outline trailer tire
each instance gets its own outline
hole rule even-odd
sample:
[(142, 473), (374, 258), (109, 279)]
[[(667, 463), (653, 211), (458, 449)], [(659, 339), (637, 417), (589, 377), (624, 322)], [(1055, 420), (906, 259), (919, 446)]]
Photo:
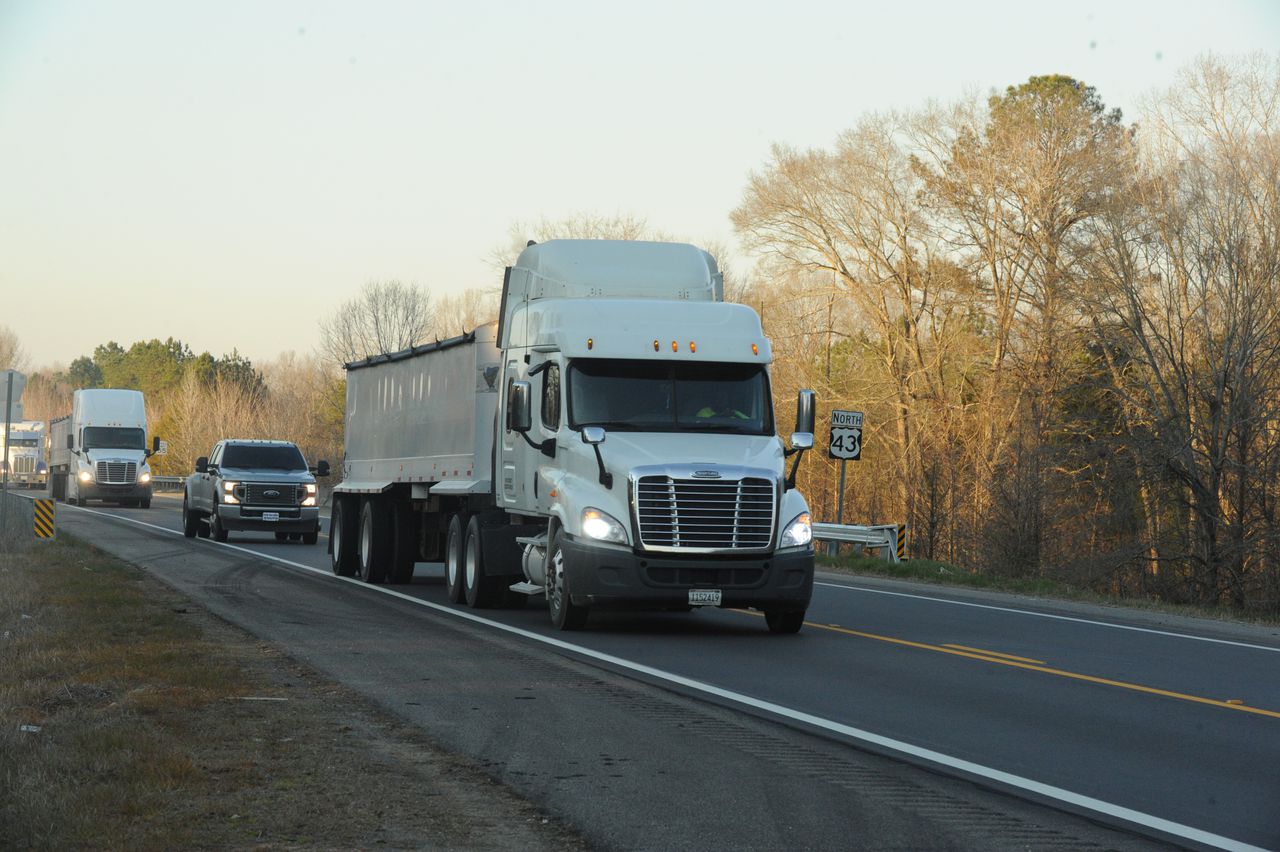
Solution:
[(411, 504), (404, 500), (396, 500), (391, 505), (391, 548), (389, 569), (385, 581), (394, 584), (412, 584), (417, 552), (417, 530)]
[(473, 608), (491, 608), (501, 600), (501, 586), (496, 586), (492, 579), (486, 576), (479, 516), (472, 516), (467, 523), (463, 553), (463, 581), (466, 605)]
[(335, 497), (331, 513), (330, 536), (331, 568), (335, 576), (350, 577), (355, 576), (358, 566), (356, 551), (358, 531), (357, 526), (357, 518), (352, 507), (353, 501), (348, 497)]
[(362, 501), (359, 523), (359, 547), (358, 551), (359, 575), (366, 583), (377, 584), (384, 582), (387, 563), (390, 555), (390, 523), (383, 501), (376, 498), (367, 498)]
[(805, 611), (791, 611), (765, 610), (765, 617), (769, 632), (777, 634), (794, 634), (799, 632), (804, 623)]
[(573, 604), (564, 566), (564, 554), (560, 543), (562, 534), (557, 530), (553, 536), (547, 552), (547, 563), (546, 594), (551, 621), (557, 629), (566, 631), (579, 630), (585, 626), (589, 613), (589, 608)]
[(465, 590), (463, 577), (464, 567), (464, 546), (468, 521), (468, 516), (461, 512), (450, 516), (447, 529), (445, 553), (445, 573), (447, 597), (453, 603), (465, 603)]

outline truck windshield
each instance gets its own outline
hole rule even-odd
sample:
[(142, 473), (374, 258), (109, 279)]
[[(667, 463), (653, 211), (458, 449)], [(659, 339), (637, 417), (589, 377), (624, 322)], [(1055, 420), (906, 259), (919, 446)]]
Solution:
[(120, 449), (145, 450), (145, 437), (144, 430), (136, 428), (118, 427), (84, 427), (82, 444), (85, 449)]
[(611, 430), (689, 432), (700, 431), (735, 434), (772, 435), (774, 431), (767, 375), (762, 366), (730, 363), (656, 362), (626, 360), (582, 359), (574, 361), (569, 369), (568, 398), (570, 427), (577, 429), (589, 425), (599, 425)]
[(221, 463), (225, 468), (264, 469), (295, 471), (303, 471), (307, 469), (306, 462), (300, 451), (295, 446), (271, 446), (227, 445), (224, 451)]

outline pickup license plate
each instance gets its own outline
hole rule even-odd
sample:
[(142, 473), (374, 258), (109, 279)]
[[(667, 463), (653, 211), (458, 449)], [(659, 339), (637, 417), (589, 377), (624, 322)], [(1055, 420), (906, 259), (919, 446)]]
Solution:
[(722, 591), (718, 589), (692, 589), (688, 591), (688, 604), (691, 606), (720, 606), (722, 599)]
[(264, 511), (261, 518), (265, 521), (278, 521), (280, 517), (279, 512), (270, 512)]

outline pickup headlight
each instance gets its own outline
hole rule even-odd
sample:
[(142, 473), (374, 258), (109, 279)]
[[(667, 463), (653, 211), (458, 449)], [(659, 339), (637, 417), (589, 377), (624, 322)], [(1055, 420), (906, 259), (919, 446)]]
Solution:
[(222, 484), (222, 502), (228, 504), (237, 504), (241, 501), (233, 494), (239, 483), (232, 481), (224, 481)]
[(792, 520), (785, 528), (781, 537), (780, 548), (801, 547), (810, 544), (812, 540), (812, 528), (811, 515), (805, 511)]
[(597, 509), (589, 507), (582, 512), (582, 532), (586, 536), (599, 541), (615, 543), (626, 545), (628, 541), (626, 530), (615, 518)]
[(81, 482), (88, 483), (93, 481), (93, 473), (89, 470), (83, 470), (79, 472), (78, 477)]
[(302, 498), (301, 502), (301, 506), (306, 507), (313, 507), (317, 505), (317, 486), (313, 483), (307, 483), (300, 486), (299, 494)]

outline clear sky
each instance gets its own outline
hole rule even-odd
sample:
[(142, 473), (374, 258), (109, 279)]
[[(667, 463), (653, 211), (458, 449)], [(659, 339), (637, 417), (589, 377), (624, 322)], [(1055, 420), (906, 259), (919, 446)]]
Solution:
[(1201, 2), (863, 2), (649, 0), (645, 2), (350, 2), (111, 0), (0, 0), (0, 323), (15, 329), (35, 366), (69, 362), (103, 342), (175, 337), (218, 356), (235, 348), (257, 362), (316, 346), (319, 322), (369, 280), (401, 279), (444, 294), (501, 280), (487, 257), (506, 242), (511, 223), (583, 213), (634, 215), (666, 233), (736, 245), (727, 215), (740, 202), (748, 173), (764, 165), (771, 143), (827, 147), (864, 112), (918, 106), (1015, 84), (1034, 74), (1065, 73), (1096, 87), (1106, 103), (1131, 113), (1142, 93), (1170, 83), (1177, 69), (1198, 54), (1280, 50), (1280, 1), (1260, 0)]

